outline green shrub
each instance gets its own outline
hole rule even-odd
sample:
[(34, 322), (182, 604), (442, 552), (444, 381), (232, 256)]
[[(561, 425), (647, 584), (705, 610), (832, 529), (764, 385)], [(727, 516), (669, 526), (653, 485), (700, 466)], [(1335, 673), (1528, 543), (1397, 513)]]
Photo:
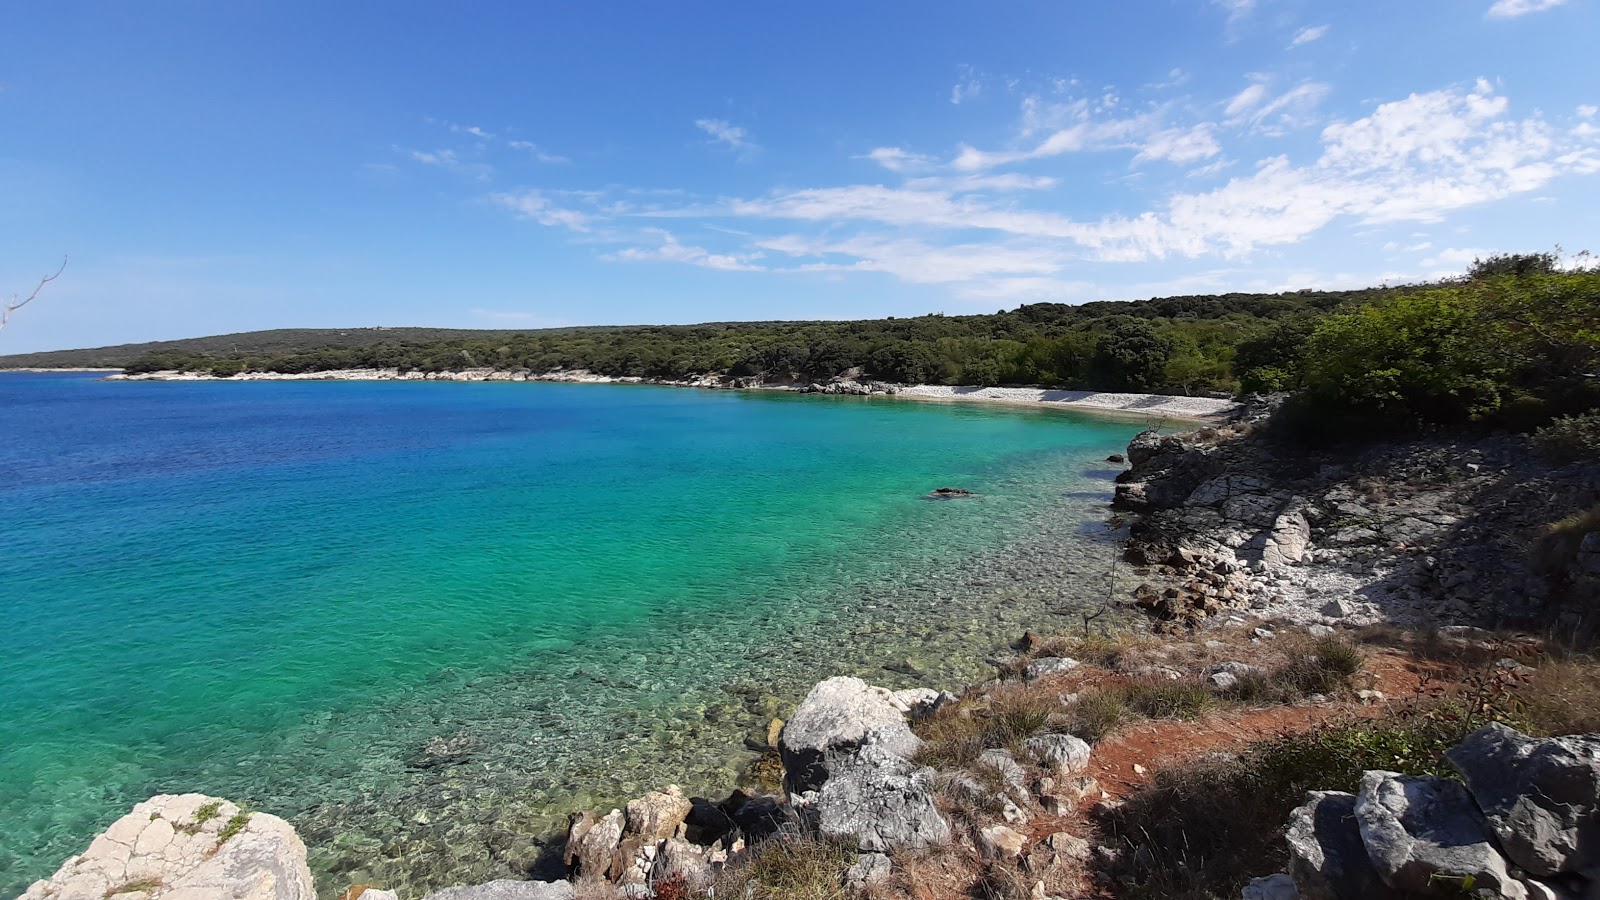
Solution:
[(1560, 418), (1535, 433), (1533, 440), (1536, 447), (1550, 457), (1560, 462), (1573, 462), (1583, 460), (1600, 461), (1600, 412), (1592, 412), (1587, 414)]
[[(1106, 832), (1122, 853), (1109, 874), (1121, 887), (1117, 896), (1145, 900), (1211, 900), (1216, 897), (1237, 897), (1248, 879), (1282, 870), (1287, 858), (1282, 832), (1290, 811), (1303, 802), (1306, 790), (1354, 790), (1366, 769), (1385, 769), (1410, 774), (1439, 774), (1446, 770), (1442, 752), (1463, 737), (1462, 725), (1443, 714), (1399, 718), (1387, 721), (1330, 726), (1308, 734), (1288, 735), (1256, 744), (1234, 759), (1195, 763), (1159, 772), (1153, 783), (1134, 794), (1107, 819)], [(1137, 849), (1143, 849), (1147, 866), (1136, 862)]]

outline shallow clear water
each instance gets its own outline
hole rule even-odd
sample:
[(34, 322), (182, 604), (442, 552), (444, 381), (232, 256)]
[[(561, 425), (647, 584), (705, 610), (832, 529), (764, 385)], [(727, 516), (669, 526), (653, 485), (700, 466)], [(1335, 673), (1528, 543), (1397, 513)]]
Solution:
[[(612, 803), (669, 781), (700, 791), (726, 790), (752, 756), (739, 742), (826, 674), (858, 674), (889, 686), (952, 686), (981, 673), (981, 658), (1020, 631), (1105, 596), (1112, 552), (1101, 522), (1113, 472), (1099, 459), (1123, 447), (1139, 425), (1059, 411), (998, 410), (889, 400), (596, 385), (405, 383), (106, 383), (89, 376), (0, 374), (0, 629), (0, 896), (46, 875), (131, 804), (153, 793), (193, 790), (225, 796), (289, 818), (306, 838), (324, 895), (361, 880), (418, 888), (522, 872), (564, 810)], [(973, 500), (929, 502), (925, 493), (946, 484), (978, 490)], [(910, 656), (927, 674), (916, 678), (882, 668)]]

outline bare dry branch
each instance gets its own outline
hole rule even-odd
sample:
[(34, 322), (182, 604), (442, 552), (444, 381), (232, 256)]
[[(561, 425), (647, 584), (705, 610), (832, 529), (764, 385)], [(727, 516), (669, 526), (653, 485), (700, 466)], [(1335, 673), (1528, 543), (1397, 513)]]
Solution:
[(9, 321), (12, 313), (26, 305), (36, 298), (44, 286), (53, 281), (62, 274), (67, 264), (67, 257), (64, 256), (61, 264), (54, 273), (42, 277), (31, 293), (25, 298), (19, 299), (20, 294), (13, 294), (12, 298), (0, 305), (0, 331), (4, 328)]

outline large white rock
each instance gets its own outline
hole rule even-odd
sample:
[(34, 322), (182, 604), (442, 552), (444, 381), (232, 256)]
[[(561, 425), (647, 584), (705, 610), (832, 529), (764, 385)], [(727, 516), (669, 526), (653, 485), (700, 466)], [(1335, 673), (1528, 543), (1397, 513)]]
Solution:
[(930, 768), (918, 768), (899, 755), (871, 740), (855, 754), (840, 757), (827, 782), (816, 792), (798, 797), (814, 811), (819, 832), (827, 838), (857, 841), (861, 852), (886, 852), (893, 849), (917, 849), (942, 844), (951, 838), (951, 825), (938, 810), (933, 795), (935, 772)]
[(921, 749), (921, 742), (910, 729), (905, 715), (890, 699), (890, 692), (875, 688), (858, 678), (837, 677), (818, 682), (783, 728), (779, 740), (779, 751), (785, 770), (785, 786), (792, 795), (820, 789), (828, 779), (831, 767), (830, 758), (855, 754), (870, 738), (883, 750), (909, 760)]
[(127, 900), (316, 900), (313, 882), (306, 861), (306, 848), (289, 824), (278, 817), (258, 812), (246, 813), (231, 802), (199, 794), (158, 795), (139, 804), (95, 839), (83, 854), (68, 859), (52, 878), (34, 883), (18, 900), (105, 900), (108, 896)]

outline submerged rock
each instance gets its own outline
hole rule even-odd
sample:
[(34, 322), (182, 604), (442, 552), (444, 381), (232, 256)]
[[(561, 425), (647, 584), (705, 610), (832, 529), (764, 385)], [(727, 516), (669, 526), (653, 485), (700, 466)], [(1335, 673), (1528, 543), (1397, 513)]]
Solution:
[(180, 795), (159, 795), (139, 804), (95, 838), (83, 855), (68, 858), (52, 878), (34, 883), (18, 900), (99, 900), (121, 894), (138, 894), (153, 900), (315, 900), (316, 896), (306, 862), (306, 848), (287, 821), (269, 814), (245, 811), (228, 801), (193, 793)]
[(430, 894), (423, 900), (573, 900), (575, 893), (573, 886), (567, 882), (551, 882), (521, 881), (505, 879), (474, 886), (451, 887)]

